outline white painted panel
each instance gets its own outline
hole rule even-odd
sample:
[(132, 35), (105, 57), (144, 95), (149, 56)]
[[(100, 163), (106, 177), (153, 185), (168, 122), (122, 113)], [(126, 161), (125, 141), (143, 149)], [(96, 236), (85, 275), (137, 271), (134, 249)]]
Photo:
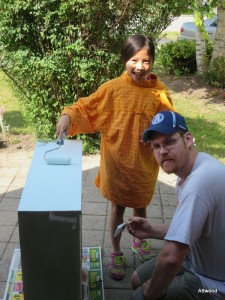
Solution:
[(57, 150), (48, 153), (45, 157), (70, 157), (71, 161), (69, 165), (51, 165), (47, 164), (44, 158), (45, 152), (58, 146), (55, 141), (47, 142), (49, 143), (39, 142), (36, 145), (28, 175), (24, 188), (18, 210), (19, 211), (81, 211), (81, 199), (82, 177), (82, 142), (80, 141), (65, 140), (63, 145)]

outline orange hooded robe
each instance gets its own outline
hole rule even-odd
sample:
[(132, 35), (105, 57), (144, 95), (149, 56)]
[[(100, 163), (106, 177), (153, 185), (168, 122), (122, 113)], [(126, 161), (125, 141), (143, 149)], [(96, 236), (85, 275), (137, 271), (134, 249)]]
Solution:
[(71, 127), (69, 133), (72, 137), (75, 134), (101, 132), (101, 140), (100, 155), (101, 153), (100, 167), (95, 182), (96, 186), (100, 189), (103, 196), (116, 204), (124, 207), (139, 208), (144, 208), (149, 204), (153, 195), (158, 174), (159, 167), (154, 158), (153, 152), (150, 147), (140, 142), (140, 138), (143, 131), (148, 128), (153, 116), (158, 112), (164, 110), (173, 110), (172, 101), (165, 85), (152, 73), (145, 82), (134, 81), (126, 72), (119, 77), (109, 81), (100, 86), (96, 92), (87, 97), (81, 98), (74, 104), (64, 109), (62, 113), (70, 116), (71, 120)]

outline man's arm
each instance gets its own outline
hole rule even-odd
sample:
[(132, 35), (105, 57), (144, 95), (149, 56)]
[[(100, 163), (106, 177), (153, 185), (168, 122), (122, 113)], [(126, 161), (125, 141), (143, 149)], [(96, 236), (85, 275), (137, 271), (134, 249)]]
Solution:
[(166, 289), (168, 285), (174, 278), (179, 271), (186, 256), (188, 251), (188, 245), (177, 242), (169, 241), (168, 240), (158, 256), (157, 260), (152, 276), (150, 280), (143, 284), (143, 293), (146, 299), (153, 300), (151, 299), (156, 299), (160, 297), (164, 294)]

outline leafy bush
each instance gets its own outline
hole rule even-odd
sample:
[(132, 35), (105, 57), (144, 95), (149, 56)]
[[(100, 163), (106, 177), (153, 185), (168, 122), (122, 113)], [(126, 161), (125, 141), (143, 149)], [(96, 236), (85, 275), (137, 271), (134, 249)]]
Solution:
[(180, 2), (163, 0), (158, 2), (146, 0), (142, 1), (136, 0), (131, 1), (123, 0), (98, 0), (94, 1), (88, 0), (42, 0), (38, 1), (16, 0), (7, 1), (0, 0), (0, 60), (1, 68), (12, 80), (17, 88), (22, 107), (29, 121), (34, 127), (39, 138), (52, 138), (55, 134), (55, 126), (63, 107), (74, 102), (80, 97), (84, 97), (96, 90), (100, 84), (121, 74), (124, 66), (120, 62), (119, 54), (123, 42), (128, 35), (135, 33), (151, 34), (154, 39), (169, 25), (175, 15), (179, 14), (190, 1)]
[[(101, 57), (95, 56), (95, 60), (88, 60), (88, 52), (86, 57), (82, 58), (78, 48), (74, 45), (73, 49), (69, 49), (69, 54), (67, 47), (63, 51), (57, 50), (42, 57), (35, 55), (30, 51), (26, 50), (22, 50), (5, 54), (2, 66), (3, 70), (12, 77), (19, 93), (19, 97), (22, 103), (24, 113), (30, 123), (34, 126), (37, 136), (41, 138), (46, 138), (53, 137), (55, 133), (55, 126), (63, 107), (72, 103), (78, 98), (82, 96), (87, 96), (91, 92), (91, 88), (97, 88), (97, 83), (101, 81), (98, 77), (101, 75), (100, 64)], [(115, 57), (114, 62), (114, 66), (120, 67), (119, 59)], [(74, 56), (71, 62), (68, 63), (68, 55)], [(112, 75), (118, 70), (112, 68)], [(82, 51), (83, 55), (85, 55), (85, 51)]]
[(196, 45), (195, 41), (185, 40), (178, 40), (178, 41), (166, 43), (167, 44), (162, 44), (157, 55), (157, 65), (169, 74), (182, 75), (188, 75), (197, 72), (196, 57)]
[(212, 41), (208, 40), (206, 40), (206, 45), (205, 43), (206, 47), (206, 57), (208, 62), (210, 62), (212, 56), (214, 45), (214, 43)]
[(219, 87), (224, 88), (225, 86), (225, 58), (221, 56), (216, 58), (210, 62), (209, 68), (205, 75), (205, 78), (208, 83), (216, 87)]
[(95, 154), (99, 152), (100, 146), (100, 134), (98, 133), (94, 134), (81, 134), (76, 136), (77, 140), (82, 140), (82, 143), (83, 153)]

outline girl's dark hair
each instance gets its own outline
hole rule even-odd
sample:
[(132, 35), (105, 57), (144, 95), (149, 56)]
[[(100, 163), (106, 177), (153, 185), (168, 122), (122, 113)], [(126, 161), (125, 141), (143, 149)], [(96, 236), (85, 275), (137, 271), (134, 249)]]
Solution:
[(152, 39), (151, 38), (141, 34), (136, 34), (131, 36), (130, 36), (124, 44), (123, 48), (121, 52), (121, 57), (124, 63), (125, 63), (137, 52), (143, 48), (147, 48), (148, 54), (151, 57), (152, 61), (153, 62), (154, 62), (155, 56), (155, 47)]

